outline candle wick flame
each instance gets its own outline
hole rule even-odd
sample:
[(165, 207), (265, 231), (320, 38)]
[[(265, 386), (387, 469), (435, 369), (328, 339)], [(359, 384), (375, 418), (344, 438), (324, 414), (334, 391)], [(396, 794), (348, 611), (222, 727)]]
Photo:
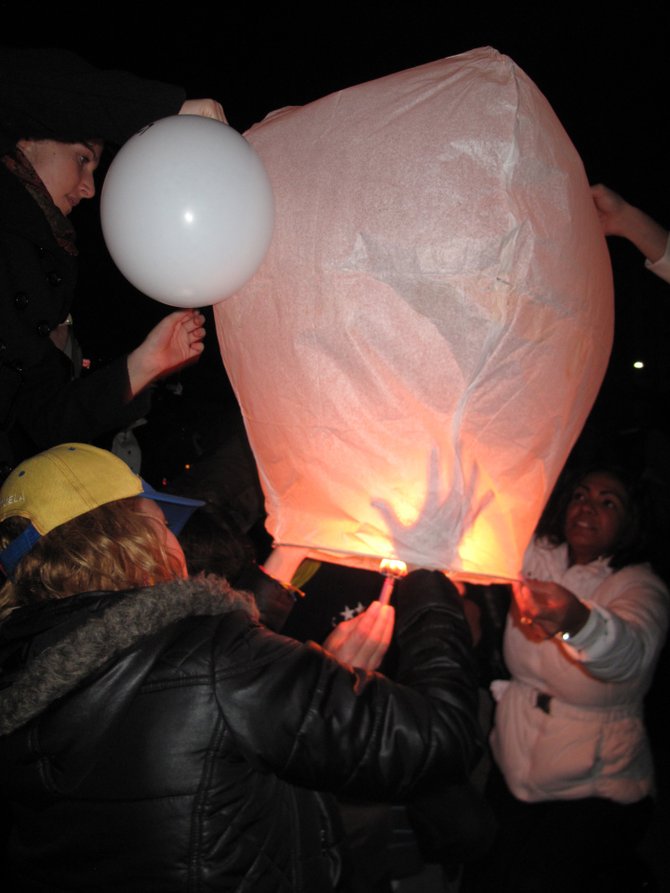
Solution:
[(406, 575), (407, 571), (407, 567), (406, 563), (400, 560), (392, 559), (381, 559), (379, 568), (380, 573), (396, 579)]

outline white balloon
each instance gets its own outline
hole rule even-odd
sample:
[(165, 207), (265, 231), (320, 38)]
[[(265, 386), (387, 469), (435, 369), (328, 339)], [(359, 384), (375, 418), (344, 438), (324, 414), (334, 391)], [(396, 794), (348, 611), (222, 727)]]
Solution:
[(272, 192), (268, 177), (256, 152), (234, 129), (213, 119), (187, 115), (167, 118), (153, 123), (130, 139), (121, 149), (109, 169), (101, 196), (101, 218), (104, 237), (112, 258), (126, 278), (142, 292), (163, 303), (178, 307), (194, 307), (215, 303), (235, 293), (259, 268), (271, 241), (274, 211)]

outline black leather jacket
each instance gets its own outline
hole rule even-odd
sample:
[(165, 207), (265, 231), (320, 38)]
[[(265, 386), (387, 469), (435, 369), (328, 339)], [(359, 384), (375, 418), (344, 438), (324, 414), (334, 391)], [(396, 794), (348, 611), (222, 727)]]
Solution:
[(462, 779), (477, 748), (476, 694), (467, 629), (456, 593), (441, 575), (419, 571), (399, 584), (396, 630), (399, 647), (398, 682), (341, 665), (318, 646), (281, 637), (256, 624), (254, 601), (215, 578), (182, 581), (127, 593), (91, 593), (17, 609), (0, 629), (0, 790), (11, 812), (10, 860), (16, 876), (14, 889), (36, 891), (325, 891), (335, 888), (340, 874), (333, 826), (321, 790), (374, 798), (399, 797), (441, 781)]

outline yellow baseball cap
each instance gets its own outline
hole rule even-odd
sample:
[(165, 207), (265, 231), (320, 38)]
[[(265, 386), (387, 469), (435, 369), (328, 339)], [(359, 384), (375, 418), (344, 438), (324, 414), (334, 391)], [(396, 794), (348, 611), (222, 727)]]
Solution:
[(0, 489), (0, 522), (12, 517), (22, 517), (30, 520), (30, 525), (0, 553), (0, 566), (7, 576), (11, 576), (22, 557), (29, 552), (40, 538), (59, 526), (104, 504), (133, 496), (142, 496), (160, 502), (172, 532), (177, 535), (194, 509), (205, 504), (201, 501), (172, 495), (156, 491), (131, 470), (120, 458), (107, 451), (87, 444), (67, 443), (49, 449), (20, 463), (7, 478)]

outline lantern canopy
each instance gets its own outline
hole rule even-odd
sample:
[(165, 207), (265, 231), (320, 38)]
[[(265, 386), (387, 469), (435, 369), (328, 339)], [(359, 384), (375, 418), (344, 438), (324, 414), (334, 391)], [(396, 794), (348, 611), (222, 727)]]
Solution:
[(277, 543), (357, 566), (378, 568), (380, 558), (399, 558), (411, 565), (438, 568), (462, 579), (514, 579), (543, 505), (593, 403), (605, 371), (612, 340), (612, 288), (609, 261), (581, 161), (546, 99), (511, 59), (485, 47), (336, 93), (306, 106), (274, 113), (246, 134), (264, 162), (274, 190), (277, 220), (270, 250), (258, 273), (239, 293), (215, 308), (223, 358), (241, 405), (266, 497), (268, 528)]

